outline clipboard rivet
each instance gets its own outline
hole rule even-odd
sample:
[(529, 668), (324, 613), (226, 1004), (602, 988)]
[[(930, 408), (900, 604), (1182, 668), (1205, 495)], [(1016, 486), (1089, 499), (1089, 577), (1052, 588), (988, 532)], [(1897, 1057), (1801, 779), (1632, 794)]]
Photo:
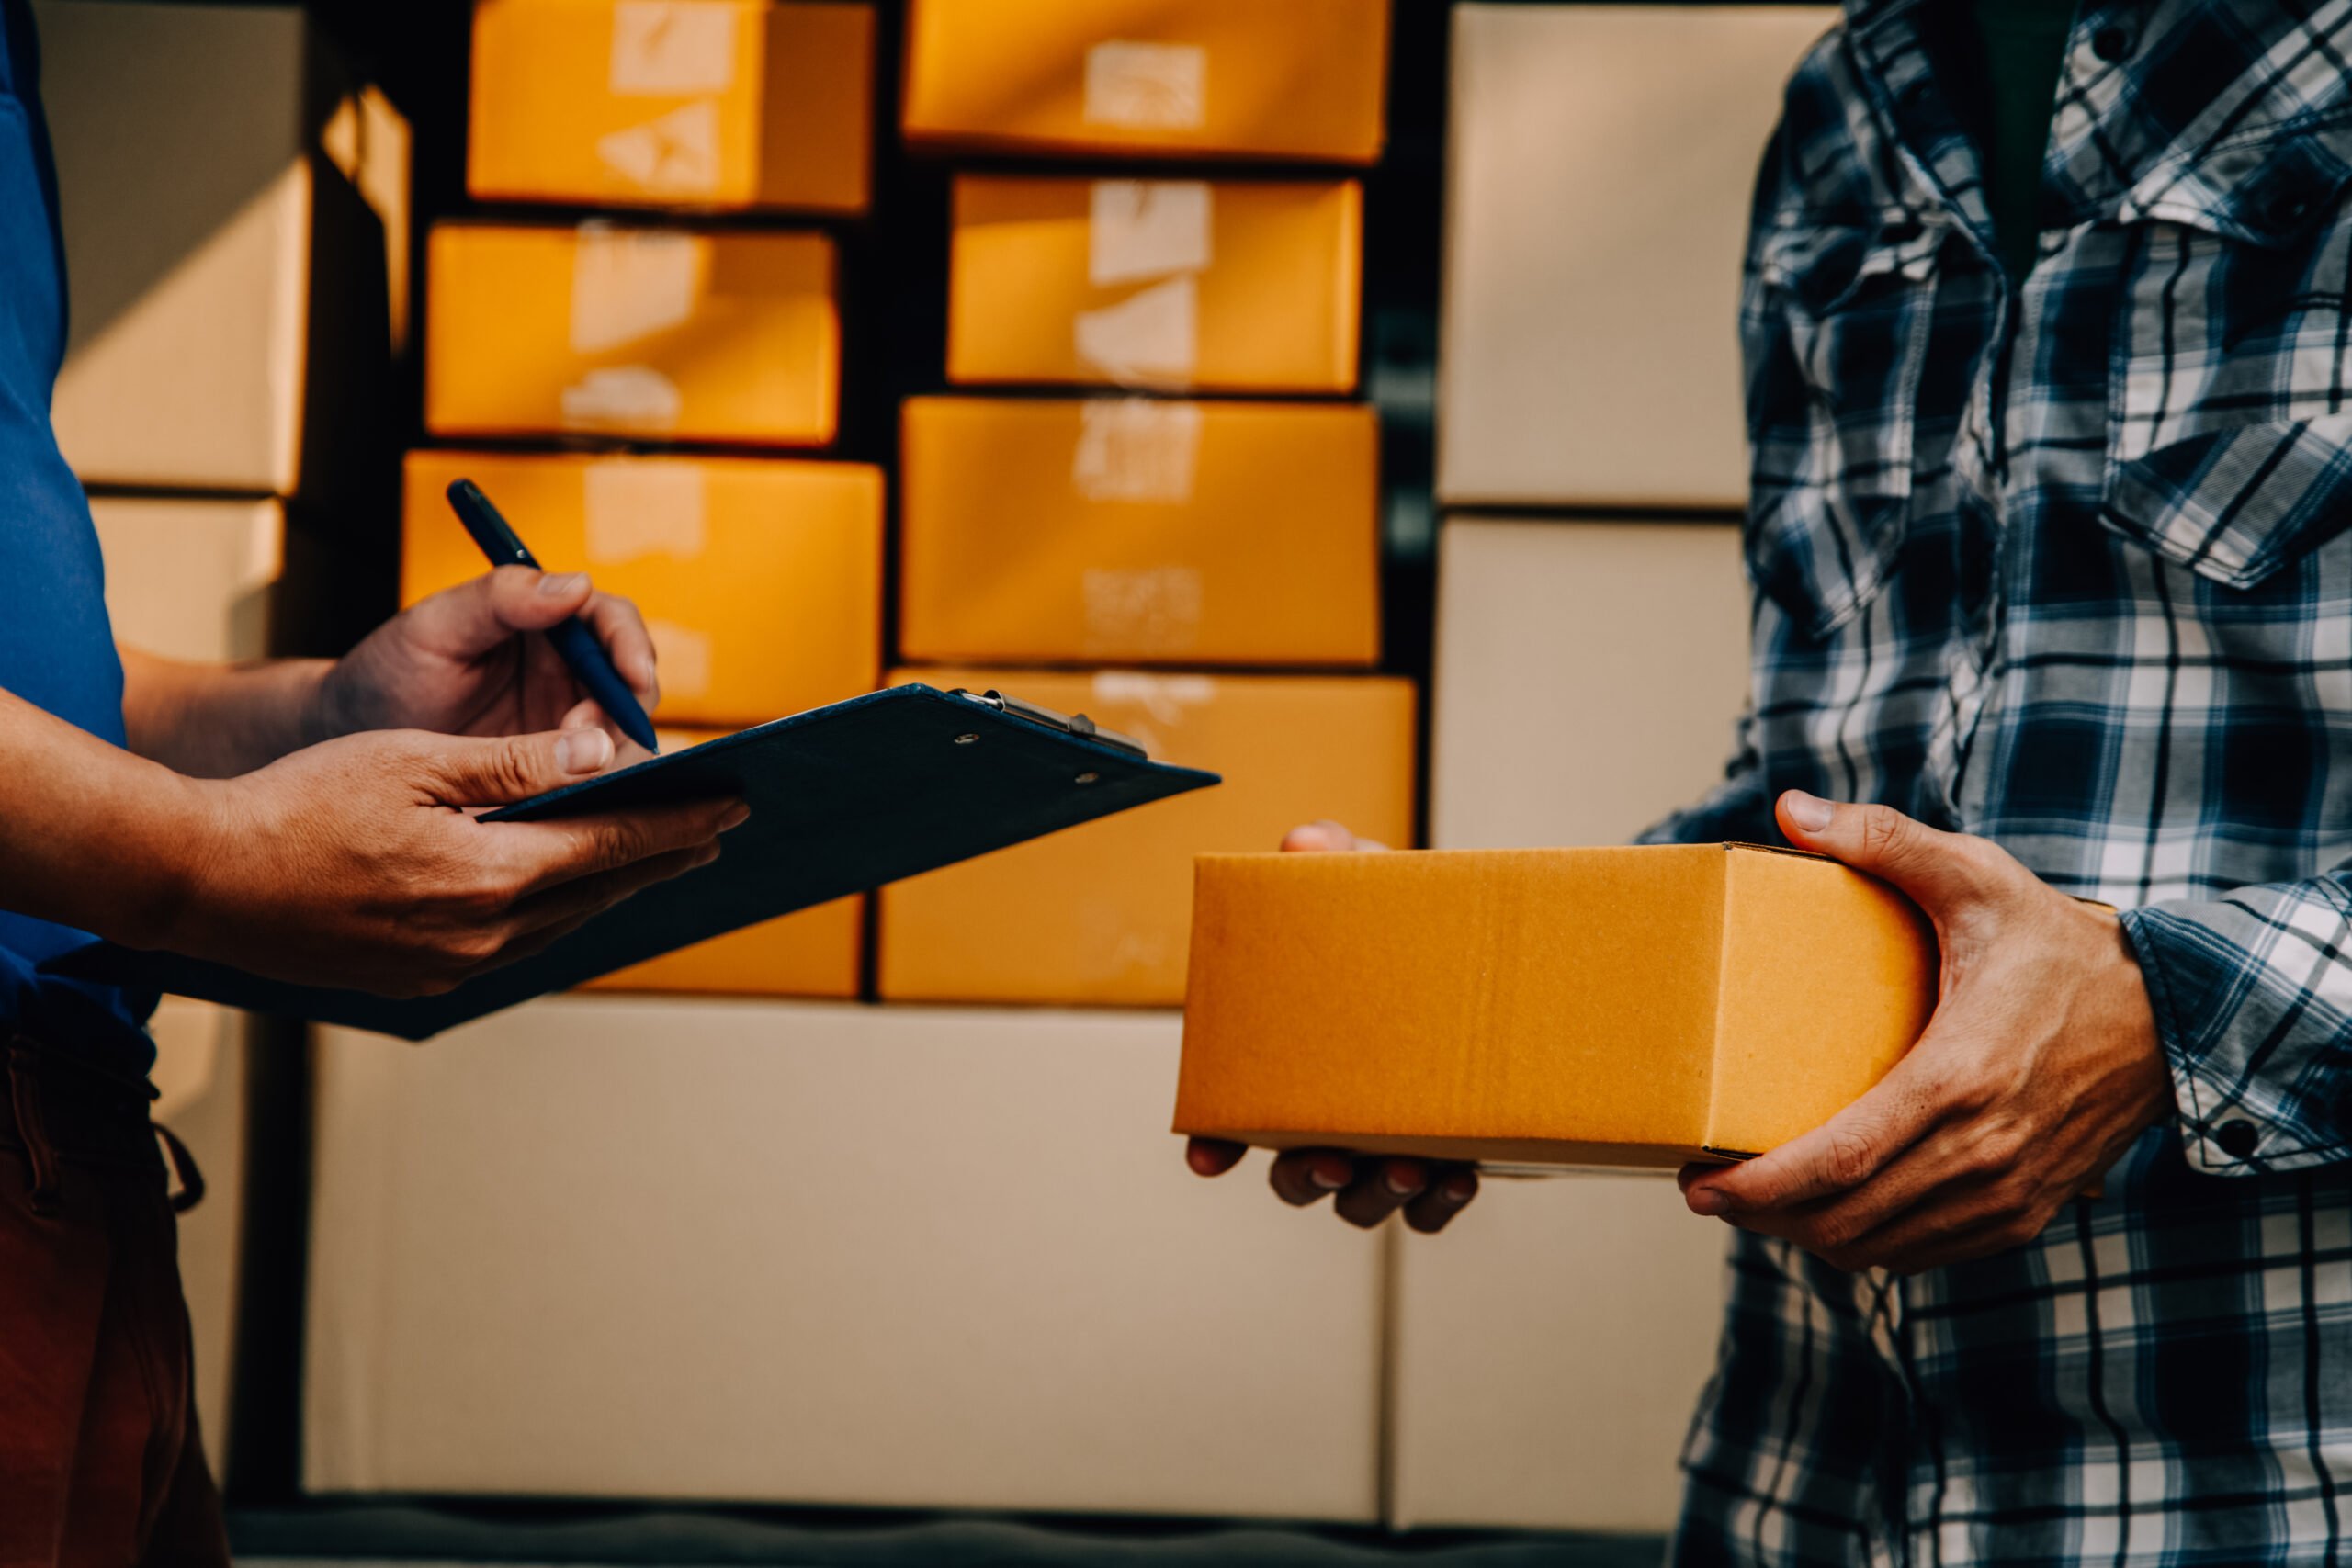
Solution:
[(964, 733), (954, 738), (954, 743), (960, 746), (976, 743), (979, 738), (977, 733)]
[(1091, 784), (1099, 781), (1100, 774), (1091, 771), (1076, 776), (1075, 783), (1080, 785)]

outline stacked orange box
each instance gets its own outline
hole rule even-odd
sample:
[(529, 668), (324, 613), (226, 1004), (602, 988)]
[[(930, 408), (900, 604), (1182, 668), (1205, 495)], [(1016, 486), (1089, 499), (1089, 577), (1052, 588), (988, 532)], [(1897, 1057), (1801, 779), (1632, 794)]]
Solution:
[[(450, 481), (470, 477), (510, 515), (550, 570), (582, 570), (640, 606), (656, 643), (663, 694), (655, 717), (678, 742), (705, 738), (872, 691), (882, 676), (885, 479), (874, 466), (808, 460), (836, 438), (842, 354), (837, 246), (825, 231), (770, 226), (774, 214), (859, 215), (871, 202), (876, 15), (872, 5), (729, 0), (480, 0), (474, 10), (467, 186), (476, 200), (610, 209), (616, 216), (553, 222), (468, 220), (438, 225), (427, 239), (424, 423), (438, 446), (407, 457), (401, 595), (410, 604), (479, 573), (483, 563), (445, 502)], [(603, 980), (600, 988), (853, 998), (863, 962), (864, 901), (849, 898), (697, 946)], [(718, 227), (702, 220), (714, 211), (751, 216)]]
[[(1385, 139), (1386, 0), (910, 0), (900, 130), (918, 151), (1089, 159), (1088, 172), (959, 174), (952, 183), (946, 382), (958, 390), (903, 405), (897, 679), (1001, 690), (1144, 739), (1155, 757), (1225, 772), (1223, 786), (888, 887), (879, 895), (877, 985), (885, 999), (1170, 1006), (1182, 1001), (1193, 856), (1201, 852), (1270, 848), (1294, 822), (1333, 814), (1395, 843), (1414, 836), (1417, 691), (1369, 674), (1381, 661), (1378, 420), (1358, 388), (1364, 191), (1344, 166), (1374, 163)], [(1164, 178), (1155, 159), (1252, 164), (1228, 175)]]

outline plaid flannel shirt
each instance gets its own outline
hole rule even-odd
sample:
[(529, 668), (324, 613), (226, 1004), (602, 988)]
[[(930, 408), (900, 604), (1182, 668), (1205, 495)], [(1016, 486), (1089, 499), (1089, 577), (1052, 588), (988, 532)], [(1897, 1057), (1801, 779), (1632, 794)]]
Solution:
[(2036, 268), (2014, 289), (1996, 261), (1977, 152), (1932, 75), (1918, 0), (1850, 0), (1846, 19), (1796, 71), (1757, 193), (1743, 313), (1754, 476), (1746, 546), (1755, 593), (1753, 698), (1725, 784), (1653, 838), (1773, 840), (1770, 801), (1785, 787), (1893, 805), (1932, 825), (1996, 840), (2058, 889), (2122, 907), (2177, 1085), (2177, 1113), (2030, 1247), (1910, 1279), (1838, 1273), (1775, 1241), (1738, 1236), (1721, 1362), (1690, 1435), (1678, 1560), (1689, 1563), (2335, 1564), (2352, 1507), (2352, 0), (2087, 0), (2068, 40), (2044, 168)]

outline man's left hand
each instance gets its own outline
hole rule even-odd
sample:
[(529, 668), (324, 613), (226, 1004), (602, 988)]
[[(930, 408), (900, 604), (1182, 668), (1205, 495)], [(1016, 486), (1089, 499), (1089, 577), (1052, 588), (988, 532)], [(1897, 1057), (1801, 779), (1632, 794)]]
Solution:
[(414, 604), (379, 627), (329, 671), (318, 689), (311, 739), (366, 730), (405, 728), (488, 738), (597, 724), (614, 738), (619, 762), (641, 759), (641, 754), (573, 678), (542, 633), (570, 616), (579, 615), (606, 649), (617, 671), (650, 715), (658, 699), (654, 649), (642, 618), (630, 601), (595, 592), (585, 574), (548, 574), (520, 567), (503, 567)]
[[(1989, 1255), (2030, 1241), (2172, 1105), (2172, 1084), (2139, 966), (2113, 912), (2061, 895), (1988, 840), (1933, 830), (1883, 806), (1835, 805), (1792, 791), (1781, 796), (1778, 819), (1792, 842), (1884, 879), (1915, 899), (1933, 922), (1942, 952), (1939, 1001), (1923, 1037), (1877, 1087), (1822, 1127), (1737, 1167), (1686, 1167), (1680, 1185), (1692, 1211), (1792, 1242), (1843, 1269), (1879, 1267), (1907, 1273)], [(1825, 972), (1835, 968), (1838, 953), (1812, 955)]]

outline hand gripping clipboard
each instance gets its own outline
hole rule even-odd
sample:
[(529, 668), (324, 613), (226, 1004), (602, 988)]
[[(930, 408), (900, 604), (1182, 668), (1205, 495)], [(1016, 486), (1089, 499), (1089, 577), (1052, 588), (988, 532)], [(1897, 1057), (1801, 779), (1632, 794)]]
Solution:
[(531, 820), (714, 795), (741, 795), (752, 808), (713, 864), (640, 892), (537, 955), (487, 973), (440, 997), (390, 1000), (357, 991), (288, 985), (213, 963), (98, 942), (55, 958), (48, 967), (73, 976), (419, 1040), (502, 1009), (720, 934), (1221, 781), (1216, 774), (1152, 762), (1136, 741), (995, 693), (944, 692), (920, 684), (897, 687), (776, 721), (560, 789), (483, 817), (482, 821)]

